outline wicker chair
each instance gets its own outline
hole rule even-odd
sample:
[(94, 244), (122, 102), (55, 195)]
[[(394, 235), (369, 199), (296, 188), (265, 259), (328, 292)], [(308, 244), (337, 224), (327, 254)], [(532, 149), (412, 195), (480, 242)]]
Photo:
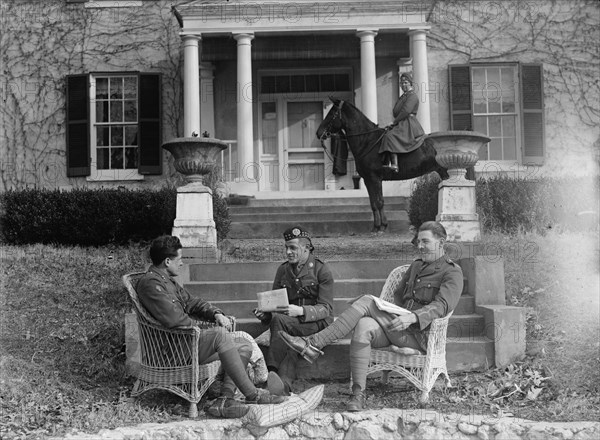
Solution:
[[(382, 382), (387, 383), (389, 373), (394, 372), (403, 376), (421, 391), (419, 402), (424, 405), (429, 399), (429, 393), (439, 375), (444, 373), (446, 380), (446, 384), (449, 388), (451, 384), (446, 367), (446, 338), (448, 322), (452, 312), (443, 318), (434, 319), (430, 326), (427, 353), (423, 355), (415, 354), (404, 354), (402, 348), (393, 345), (385, 348), (372, 350), (367, 374), (382, 371)], [(410, 265), (404, 265), (396, 268), (390, 273), (380, 295), (380, 299), (393, 302), (393, 294), (404, 274), (408, 269)]]
[[(201, 335), (200, 329), (214, 327), (214, 323), (201, 321), (197, 321), (195, 326), (167, 329), (152, 317), (140, 302), (135, 287), (144, 272), (135, 272), (123, 276), (122, 280), (134, 305), (139, 329), (139, 338), (141, 358), (141, 368), (132, 391), (132, 397), (136, 397), (151, 389), (162, 389), (174, 393), (190, 402), (189, 417), (194, 418), (198, 415), (197, 404), (214, 381), (219, 371), (221, 364), (219, 360), (206, 364), (200, 365), (198, 361), (198, 345)], [(235, 331), (235, 320), (230, 316), (234, 325)]]

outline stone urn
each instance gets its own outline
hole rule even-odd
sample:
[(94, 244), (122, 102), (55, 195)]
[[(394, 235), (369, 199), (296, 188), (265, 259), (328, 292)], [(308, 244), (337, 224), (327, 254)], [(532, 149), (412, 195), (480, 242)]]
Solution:
[(215, 223), (213, 217), (212, 190), (203, 184), (203, 177), (211, 172), (217, 165), (218, 154), (229, 146), (219, 139), (200, 137), (187, 137), (185, 138), (176, 138), (164, 143), (161, 147), (173, 154), (175, 170), (184, 175), (187, 184), (177, 188), (176, 215), (173, 226), (172, 235), (179, 237), (183, 247), (183, 255), (186, 263), (210, 263), (218, 261), (217, 237)]
[(467, 168), (475, 165), (479, 158), (478, 153), (480, 148), (492, 140), (483, 134), (471, 131), (445, 131), (432, 133), (427, 136), (427, 142), (431, 144), (435, 149), (437, 154), (436, 159), (437, 163), (447, 169), (451, 179), (462, 179), (466, 180), (465, 176)]
[(187, 183), (202, 185), (203, 178), (213, 170), (217, 165), (218, 156), (220, 152), (227, 148), (227, 144), (219, 139), (200, 137), (187, 137), (183, 138), (175, 138), (164, 143), (161, 147), (169, 151), (174, 158), (174, 167), (179, 173), (183, 174)]
[(480, 148), (490, 141), (490, 138), (480, 133), (469, 131), (447, 131), (428, 134), (425, 141), (436, 149), (436, 162), (446, 168), (450, 177), (439, 184), (438, 188), (438, 212), (436, 219), (446, 228), (449, 242), (477, 242), (481, 238), (479, 219), (476, 209), (476, 202), (475, 181), (467, 180), (465, 175), (467, 168), (475, 165), (479, 159), (478, 152)]

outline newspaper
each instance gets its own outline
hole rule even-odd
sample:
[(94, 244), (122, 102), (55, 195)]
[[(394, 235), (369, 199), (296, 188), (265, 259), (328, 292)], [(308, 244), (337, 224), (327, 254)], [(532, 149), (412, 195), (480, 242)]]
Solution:
[(287, 308), (289, 304), (286, 287), (281, 289), (271, 290), (257, 293), (258, 305), (257, 310), (263, 312), (275, 312), (283, 308)]
[(373, 298), (377, 306), (380, 310), (385, 311), (389, 313), (397, 315), (409, 314), (413, 313), (409, 310), (401, 307), (391, 302), (385, 301), (378, 297), (372, 295), (368, 295)]

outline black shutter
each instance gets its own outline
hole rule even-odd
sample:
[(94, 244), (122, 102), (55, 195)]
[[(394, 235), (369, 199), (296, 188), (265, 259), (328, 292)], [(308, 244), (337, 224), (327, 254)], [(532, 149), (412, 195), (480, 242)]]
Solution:
[[(472, 131), (472, 95), (471, 90), (470, 65), (451, 65), (449, 68), (449, 92), (448, 96), (449, 100), (451, 130), (463, 130)], [(469, 180), (475, 180), (475, 174), (474, 167), (468, 167), (466, 171), (466, 178)]]
[(66, 143), (67, 177), (90, 176), (90, 148), (89, 125), (89, 84), (88, 75), (68, 75), (67, 80), (66, 107)]
[(450, 120), (451, 130), (472, 130), (472, 105), (471, 90), (470, 69), (470, 65), (451, 65), (449, 68), (449, 91), (448, 95), (450, 111)]
[(161, 146), (162, 142), (161, 121), (161, 74), (144, 73), (139, 75), (139, 126), (138, 130), (139, 152), (139, 165), (138, 169), (140, 174), (162, 174), (162, 151)]
[(521, 69), (522, 104), (523, 140), (523, 165), (542, 165), (544, 161), (545, 149), (545, 127), (544, 108), (543, 85), (543, 68), (541, 64), (522, 64)]

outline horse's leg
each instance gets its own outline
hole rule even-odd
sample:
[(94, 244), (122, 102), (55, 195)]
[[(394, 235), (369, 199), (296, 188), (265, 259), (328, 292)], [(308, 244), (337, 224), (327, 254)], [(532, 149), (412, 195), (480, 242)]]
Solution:
[(370, 176), (364, 181), (369, 195), (370, 203), (374, 218), (373, 232), (383, 232), (387, 227), (387, 220), (384, 211), (384, 203), (382, 191), (382, 183), (380, 179), (375, 176)]

